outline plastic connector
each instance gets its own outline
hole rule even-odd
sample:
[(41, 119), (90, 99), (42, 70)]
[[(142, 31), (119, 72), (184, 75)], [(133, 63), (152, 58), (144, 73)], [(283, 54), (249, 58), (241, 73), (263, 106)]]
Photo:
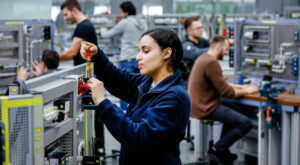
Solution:
[(78, 94), (84, 94), (88, 92), (88, 88), (87, 83), (86, 83), (82, 81), (80, 83), (79, 81), (78, 88)]

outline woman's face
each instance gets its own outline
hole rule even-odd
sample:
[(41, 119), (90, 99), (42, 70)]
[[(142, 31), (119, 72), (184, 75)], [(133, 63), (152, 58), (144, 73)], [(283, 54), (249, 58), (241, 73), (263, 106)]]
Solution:
[(146, 35), (142, 37), (139, 44), (139, 49), (140, 49), (139, 53), (136, 58), (136, 59), (138, 62), (138, 67), (140, 71), (141, 74), (144, 75), (153, 77), (153, 76), (158, 74), (165, 64), (166, 63), (164, 59), (163, 53), (159, 46), (155, 41), (150, 35)]

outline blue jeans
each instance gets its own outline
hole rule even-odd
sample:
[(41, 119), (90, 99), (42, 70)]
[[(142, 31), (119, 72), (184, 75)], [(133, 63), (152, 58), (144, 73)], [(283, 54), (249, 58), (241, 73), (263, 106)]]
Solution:
[[(119, 67), (120, 69), (124, 69), (124, 68), (128, 70), (133, 73), (139, 73), (138, 65), (138, 61), (137, 61), (134, 59), (130, 60), (125, 60), (120, 62)], [(127, 103), (122, 100), (120, 100), (120, 107), (124, 110), (126, 110), (128, 105)]]
[(217, 151), (224, 151), (228, 149), (232, 144), (244, 136), (251, 130), (252, 126), (251, 120), (246, 116), (222, 104), (220, 104), (210, 115), (205, 118), (206, 119), (215, 120), (220, 122), (224, 124), (223, 125), (220, 139), (214, 144), (214, 148), (215, 147)]

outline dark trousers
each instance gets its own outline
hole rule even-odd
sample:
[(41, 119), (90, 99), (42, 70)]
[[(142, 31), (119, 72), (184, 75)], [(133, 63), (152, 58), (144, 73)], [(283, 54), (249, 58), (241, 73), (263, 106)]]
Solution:
[[(133, 73), (139, 73), (138, 65), (138, 61), (137, 63), (136, 59), (134, 59), (127, 61), (128, 60), (122, 61), (120, 62), (119, 67), (120, 69), (124, 69), (124, 68), (128, 70)], [(123, 110), (127, 110), (127, 108), (128, 104), (125, 101), (121, 100), (120, 101), (120, 106)]]
[(228, 149), (232, 144), (244, 136), (251, 130), (252, 126), (251, 120), (246, 116), (222, 104), (220, 104), (210, 115), (205, 118), (207, 119), (214, 120), (223, 123), (223, 125), (220, 139), (214, 144), (214, 148), (215, 147), (217, 151), (224, 151)]

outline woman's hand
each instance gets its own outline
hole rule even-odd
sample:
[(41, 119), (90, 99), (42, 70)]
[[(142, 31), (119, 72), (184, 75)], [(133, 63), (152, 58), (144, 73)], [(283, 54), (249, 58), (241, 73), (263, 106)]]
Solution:
[(97, 55), (98, 50), (97, 46), (89, 42), (83, 41), (82, 43), (81, 41), (81, 46), (80, 53), (83, 59), (87, 60), (87, 54), (86, 52), (89, 47), (90, 49), (90, 53), (91, 57), (95, 55), (96, 53)]
[(103, 101), (105, 99), (104, 94), (104, 86), (103, 82), (100, 81), (94, 78), (92, 78), (88, 80), (87, 85), (88, 83), (88, 87), (92, 92), (92, 98), (95, 104), (97, 105)]

